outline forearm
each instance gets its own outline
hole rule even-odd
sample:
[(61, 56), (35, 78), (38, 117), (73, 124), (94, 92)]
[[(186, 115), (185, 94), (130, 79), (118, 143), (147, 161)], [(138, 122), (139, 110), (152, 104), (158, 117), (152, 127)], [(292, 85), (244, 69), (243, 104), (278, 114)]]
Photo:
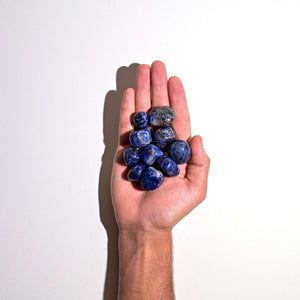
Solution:
[(172, 272), (172, 235), (171, 231), (155, 233), (146, 233), (142, 231), (120, 230), (119, 241), (119, 300), (141, 300), (145, 299), (150, 300), (158, 300), (162, 299), (167, 300), (174, 300)]

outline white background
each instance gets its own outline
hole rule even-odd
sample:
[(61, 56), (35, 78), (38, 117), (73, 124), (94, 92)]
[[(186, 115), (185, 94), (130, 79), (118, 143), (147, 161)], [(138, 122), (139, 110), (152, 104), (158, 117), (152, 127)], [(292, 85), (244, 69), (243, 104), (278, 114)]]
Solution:
[[(104, 226), (111, 226), (110, 204), (106, 199), (111, 153), (105, 154), (102, 187), (102, 223), (99, 216), (98, 184), (105, 139), (113, 146), (118, 106), (122, 90), (128, 86), (137, 63), (151, 63), (158, 59), (165, 62), (169, 76), (178, 75), (185, 85), (191, 116), (193, 134), (200, 134), (211, 161), (207, 199), (174, 228), (174, 277), (177, 299), (202, 300), (224, 299), (265, 300), (300, 299), (300, 194), (299, 190), (300, 150), (299, 134), (300, 66), (300, 4), (298, 0), (212, 1), (51, 1), (0, 1), (0, 163), (0, 199), (1, 203), (0, 216), (0, 298), (6, 300), (75, 299), (115, 299), (115, 258), (111, 255), (106, 293), (104, 292), (107, 258), (107, 234)], [(113, 238), (116, 229), (109, 228)], [(115, 239), (108, 248), (113, 251)]]

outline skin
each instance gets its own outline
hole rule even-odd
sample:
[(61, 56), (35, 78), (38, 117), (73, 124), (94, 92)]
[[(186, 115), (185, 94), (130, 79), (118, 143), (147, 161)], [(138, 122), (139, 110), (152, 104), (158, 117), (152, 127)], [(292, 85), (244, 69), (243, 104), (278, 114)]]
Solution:
[[(206, 197), (208, 172), (210, 163), (210, 159), (204, 151), (202, 138), (197, 135), (191, 138), (190, 118), (184, 88), (178, 77), (172, 77), (168, 79), (165, 65), (160, 61), (155, 61), (151, 66), (145, 65), (140, 65), (137, 71), (136, 90), (128, 89), (124, 92), (120, 114), (119, 137), (119, 144), (116, 150), (112, 175), (112, 198), (115, 215), (119, 228), (119, 299), (140, 299), (174, 299), (172, 275), (172, 228), (185, 216), (203, 201)], [(130, 120), (135, 112), (148, 111), (153, 107), (162, 105), (171, 106), (175, 112), (175, 119), (172, 126), (176, 133), (178, 139), (189, 141), (192, 151), (192, 156), (188, 163), (180, 166), (180, 173), (177, 177), (171, 178), (165, 177), (163, 183), (156, 191), (143, 191), (136, 185), (126, 180), (126, 174), (127, 168), (122, 161), (122, 154), (125, 148), (129, 146), (128, 141), (128, 136), (133, 127)]]

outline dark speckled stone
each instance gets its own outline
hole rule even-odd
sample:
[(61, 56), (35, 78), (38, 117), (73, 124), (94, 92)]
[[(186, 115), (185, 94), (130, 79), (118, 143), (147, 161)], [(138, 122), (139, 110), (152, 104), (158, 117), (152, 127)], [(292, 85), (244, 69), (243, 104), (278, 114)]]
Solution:
[(171, 158), (166, 155), (162, 155), (164, 156), (160, 156), (157, 160), (156, 163), (160, 170), (161, 170), (169, 176), (174, 177), (178, 175), (180, 171), (178, 166), (177, 165)]
[(178, 140), (171, 143), (168, 148), (168, 153), (171, 158), (178, 164), (183, 164), (187, 162), (190, 159), (191, 155), (191, 149), (188, 143), (182, 140)]
[(130, 169), (129, 170), (127, 174), (127, 176), (128, 180), (133, 181), (139, 181), (142, 175), (142, 173), (146, 167), (146, 165), (142, 163), (138, 163)]
[(131, 166), (135, 165), (139, 160), (140, 158), (140, 154), (138, 150), (130, 147), (131, 148), (126, 148), (123, 153), (123, 155), (124, 161), (126, 165)]
[(155, 167), (149, 166), (151, 167), (146, 168), (144, 172), (143, 173), (141, 180), (141, 187), (145, 190), (152, 190), (156, 189), (162, 184), (163, 178), (163, 174), (160, 170), (153, 168)]
[(174, 131), (173, 130), (170, 126), (164, 126), (159, 128), (154, 132), (153, 137), (153, 143), (160, 148), (163, 148), (169, 143), (176, 140), (176, 136)]
[(152, 144), (150, 144), (141, 149), (140, 154), (142, 161), (148, 165), (152, 165), (158, 157), (163, 155), (163, 152), (156, 146)]
[(133, 117), (133, 121), (134, 125), (138, 128), (143, 128), (147, 126), (148, 122), (148, 116), (146, 112), (140, 112), (136, 113)]
[(171, 107), (167, 106), (157, 106), (152, 109), (149, 114), (149, 124), (152, 126), (161, 126), (168, 125), (172, 123), (175, 117), (175, 115), (174, 111)]
[(134, 148), (139, 148), (144, 147), (152, 142), (152, 136), (150, 128), (146, 127), (145, 128), (137, 130), (131, 132), (129, 136), (129, 140), (131, 144)]

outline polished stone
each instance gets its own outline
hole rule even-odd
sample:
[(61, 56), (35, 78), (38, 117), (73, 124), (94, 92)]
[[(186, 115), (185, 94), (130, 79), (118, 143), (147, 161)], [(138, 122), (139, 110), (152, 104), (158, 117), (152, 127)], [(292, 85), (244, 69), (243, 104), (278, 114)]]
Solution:
[(143, 112), (140, 112), (136, 113), (133, 117), (133, 121), (134, 125), (138, 128), (143, 128), (147, 126), (148, 122), (148, 117), (147, 113)]
[(142, 175), (142, 173), (146, 167), (146, 165), (142, 163), (138, 163), (135, 165), (130, 169), (129, 170), (127, 174), (127, 179), (131, 181), (139, 181)]
[(139, 148), (144, 147), (152, 142), (152, 136), (150, 128), (146, 127), (145, 128), (137, 130), (132, 131), (129, 136), (129, 140), (131, 144), (134, 148)]
[(163, 148), (169, 143), (176, 140), (176, 136), (174, 131), (173, 130), (170, 126), (163, 126), (155, 130), (155, 131), (153, 135), (153, 143), (160, 148)]
[(131, 166), (135, 165), (139, 160), (140, 158), (140, 154), (138, 150), (130, 147), (131, 148), (126, 148), (123, 153), (123, 155), (124, 161), (126, 165)]
[(157, 159), (156, 164), (159, 168), (161, 170), (169, 176), (174, 177), (178, 175), (180, 171), (180, 170), (178, 166), (171, 158), (166, 155), (162, 155), (164, 156), (161, 156)]
[(178, 140), (173, 142), (168, 146), (168, 150), (167, 151), (170, 157), (178, 164), (183, 164), (187, 162), (190, 159), (191, 155), (191, 149), (188, 143), (182, 140)]
[(158, 157), (163, 155), (163, 152), (156, 146), (152, 144), (149, 144), (141, 149), (140, 154), (140, 156), (143, 162), (148, 165), (152, 165)]
[(147, 167), (144, 171), (141, 178), (141, 187), (145, 190), (152, 190), (156, 189), (162, 184), (163, 178), (164, 177), (162, 172), (159, 170), (151, 166), (149, 167)]
[(175, 115), (174, 111), (171, 107), (167, 106), (157, 106), (152, 109), (149, 114), (149, 124), (152, 126), (161, 126), (168, 125), (172, 123), (175, 117)]

